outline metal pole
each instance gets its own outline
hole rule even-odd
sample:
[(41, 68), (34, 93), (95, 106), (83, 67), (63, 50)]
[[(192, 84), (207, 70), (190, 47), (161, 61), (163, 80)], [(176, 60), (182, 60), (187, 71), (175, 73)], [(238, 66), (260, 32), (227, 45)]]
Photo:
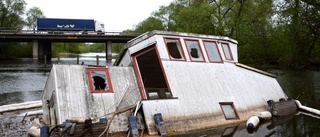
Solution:
[(33, 55), (33, 59), (39, 59), (39, 53), (38, 52), (39, 48), (38, 41), (37, 40), (33, 40), (33, 46), (32, 47), (33, 51), (32, 49)]
[(112, 41), (107, 41), (106, 46), (106, 61), (107, 63), (111, 63), (112, 61)]
[(99, 64), (99, 55), (96, 55), (96, 62), (98, 66)]
[(47, 62), (46, 55), (44, 55), (44, 60), (45, 68), (47, 66)]
[(79, 54), (77, 54), (77, 64), (79, 64)]

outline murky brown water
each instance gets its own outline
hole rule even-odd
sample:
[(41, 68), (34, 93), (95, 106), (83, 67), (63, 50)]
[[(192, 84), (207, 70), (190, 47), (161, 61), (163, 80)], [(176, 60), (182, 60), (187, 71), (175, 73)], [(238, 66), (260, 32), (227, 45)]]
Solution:
[[(16, 59), (14, 60), (0, 60), (0, 105), (25, 102), (28, 101), (39, 100), (41, 99), (46, 80), (48, 75), (47, 70), (42, 62), (35, 61), (31, 59)], [(177, 136), (202, 137), (209, 136), (252, 136), (295, 137), (316, 137), (320, 136), (320, 120), (319, 116), (312, 117), (304, 113), (296, 113), (298, 114), (279, 119), (274, 119), (263, 124), (259, 128), (254, 131), (247, 131), (243, 124), (200, 131), (192, 132), (187, 135), (174, 135)], [(276, 74), (279, 83), (287, 95), (292, 98), (298, 99), (303, 105), (320, 110), (320, 71), (298, 70), (269, 70), (269, 72)], [(21, 121), (23, 117), (13, 118), (9, 115), (5, 114), (0, 114), (0, 137), (23, 136), (27, 136), (27, 129), (31, 127), (30, 118), (26, 118), (24, 122)], [(70, 64), (76, 64), (76, 58), (70, 58), (68, 59), (60, 59), (59, 63)], [(83, 59), (79, 61), (86, 64), (95, 65), (96, 63), (94, 58), (89, 60)], [(100, 65), (106, 65), (105, 60), (101, 59)], [(58, 63), (56, 58), (51, 63)], [(50, 64), (46, 65), (50, 69)]]

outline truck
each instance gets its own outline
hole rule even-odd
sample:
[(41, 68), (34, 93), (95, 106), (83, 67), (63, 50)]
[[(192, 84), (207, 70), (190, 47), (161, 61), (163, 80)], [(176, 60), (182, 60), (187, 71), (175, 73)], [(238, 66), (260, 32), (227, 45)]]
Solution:
[(48, 31), (48, 33), (52, 33), (60, 32), (58, 33), (69, 32), (81, 32), (82, 34), (86, 34), (94, 32), (95, 33), (102, 34), (105, 32), (104, 25), (102, 22), (96, 20), (90, 19), (73, 19), (53, 18), (37, 18), (37, 30), (40, 31)]

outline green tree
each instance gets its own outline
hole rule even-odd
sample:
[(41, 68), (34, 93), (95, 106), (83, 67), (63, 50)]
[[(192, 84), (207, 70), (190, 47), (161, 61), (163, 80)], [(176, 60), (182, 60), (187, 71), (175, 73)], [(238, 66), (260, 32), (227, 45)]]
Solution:
[(155, 30), (163, 30), (165, 29), (161, 21), (162, 20), (159, 20), (153, 17), (150, 17), (141, 22), (136, 26), (135, 27), (135, 31), (140, 32), (145, 32)]
[(27, 18), (26, 19), (26, 24), (29, 29), (33, 29), (34, 30), (36, 28), (36, 24), (37, 18), (45, 18), (45, 16), (44, 16), (42, 11), (37, 7), (33, 7), (29, 9), (26, 13)]
[(0, 3), (0, 28), (7, 29), (21, 30), (23, 28), (24, 24), (24, 22), (22, 16), (24, 15), (25, 7), (26, 4), (24, 0), (1, 0)]
[(112, 46), (112, 52), (115, 53), (120, 53), (123, 48), (125, 44), (123, 43), (114, 43)]
[[(228, 36), (238, 40), (240, 54), (243, 59), (255, 59), (257, 58), (268, 59), (270, 54), (268, 48), (270, 40), (271, 19), (273, 11), (272, 10), (272, 1), (237, 0), (176, 0), (168, 6), (161, 7), (158, 11), (154, 12), (151, 16), (157, 20), (162, 22), (162, 24), (166, 30), (175, 31), (197, 33), (204, 34)], [(146, 19), (138, 28), (143, 28), (142, 25), (149, 24)]]
[[(319, 37), (320, 29), (320, 3), (315, 1), (305, 0), (297, 0), (291, 1), (285, 0), (287, 1), (277, 2), (277, 9), (278, 16), (277, 25), (275, 29), (278, 30), (278, 35), (282, 35), (281, 42), (276, 42), (279, 46), (282, 46), (285, 52), (280, 58), (280, 62), (293, 66), (302, 67), (307, 65), (313, 62), (318, 61), (319, 63), (319, 49), (320, 41)], [(285, 43), (285, 45), (279, 45), (281, 43)]]
[(9, 43), (5, 42), (1, 42), (0, 45), (0, 57), (1, 59), (6, 58), (19, 58), (32, 57), (32, 45), (30, 43), (26, 43), (22, 42), (23, 43), (11, 42)]
[[(0, 0), (0, 31), (3, 30), (21, 30), (23, 27), (25, 23), (23, 19), (24, 12), (25, 10), (25, 6), (26, 4), (24, 0)], [(12, 58), (28, 57), (32, 57), (32, 47), (30, 43), (20, 43), (14, 42), (6, 43), (2, 42), (0, 45), (0, 53), (3, 57)]]
[(191, 3), (186, 7), (184, 2), (176, 6), (171, 6), (173, 7), (177, 7), (173, 10), (177, 11), (175, 13), (171, 15), (171, 20), (170, 29), (173, 29), (177, 31), (182, 31), (194, 33), (210, 34), (214, 34), (213, 33), (215, 29), (213, 23), (213, 16), (212, 18), (213, 8), (208, 3), (195, 4)]
[(105, 52), (106, 51), (105, 48), (105, 46), (106, 48), (105, 43), (92, 43), (94, 44), (90, 44), (89, 47), (90, 50), (88, 51), (93, 52)]
[(248, 0), (244, 1), (238, 1), (236, 8), (232, 14), (229, 19), (235, 18), (234, 22), (230, 22), (231, 26), (230, 31), (230, 37), (235, 38), (239, 43), (238, 48), (239, 46), (239, 54), (240, 60), (245, 61), (250, 61), (256, 62), (258, 61), (264, 63), (268, 63), (268, 60), (272, 58), (272, 55), (269, 50), (271, 41), (270, 38), (272, 28), (272, 24), (271, 20), (273, 15), (272, 5), (272, 1), (261, 1)]

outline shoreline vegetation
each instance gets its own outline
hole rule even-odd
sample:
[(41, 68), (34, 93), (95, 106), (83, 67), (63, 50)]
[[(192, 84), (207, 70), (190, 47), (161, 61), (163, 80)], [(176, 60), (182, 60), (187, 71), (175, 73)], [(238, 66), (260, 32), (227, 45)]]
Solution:
[[(254, 57), (255, 59), (247, 57), (251, 54), (245, 54), (247, 55), (242, 54), (242, 51), (239, 51), (240, 56), (239, 58), (239, 62), (262, 70), (275, 69), (282, 69), (305, 70), (309, 70), (320, 71), (320, 61), (310, 61), (302, 63), (291, 61), (283, 61), (280, 59), (276, 60), (272, 60), (265, 58)], [(105, 47), (104, 43), (94, 43), (90, 44), (82, 43), (52, 43), (52, 57), (55, 58), (69, 58), (67, 57), (76, 58), (80, 54), (93, 52), (96, 53), (105, 53)], [(0, 60), (8, 60), (20, 58), (32, 58), (32, 43), (21, 42), (23, 43), (5, 43), (6, 46), (0, 45)], [(124, 43), (115, 43), (112, 48), (113, 54), (119, 53), (124, 45)], [(118, 56), (113, 55), (114, 60)], [(297, 58), (299, 57), (294, 57)]]
[[(253, 60), (239, 59), (239, 63), (245, 64), (252, 67), (263, 70), (275, 69), (292, 70), (305, 70), (320, 71), (320, 62), (313, 62), (306, 64), (292, 64), (280, 63), (276, 61), (271, 61)], [(88, 53), (92, 53), (90, 52), (77, 53), (67, 52), (63, 52), (59, 53), (56, 53), (56, 56), (53, 56), (53, 58), (75, 58), (79, 55), (81, 56), (80, 54)], [(3, 60), (10, 60), (26, 58), (32, 58), (32, 56), (23, 56), (15, 54), (14, 54), (10, 56), (5, 55), (1, 55), (0, 57), (0, 61)], [(115, 59), (117, 58), (117, 53), (113, 53), (113, 54), (112, 58)], [(106, 52), (91, 52), (93, 53), (104, 53)], [(97, 56), (91, 56), (94, 58)], [(106, 57), (104, 56), (99, 56), (102, 57)]]
[[(244, 54), (243, 51), (240, 47), (239, 56), (239, 63), (242, 63), (262, 70), (275, 69), (283, 69), (306, 70), (311, 70), (320, 71), (320, 59), (318, 62), (317, 60), (309, 61), (305, 59), (305, 62), (284, 60), (282, 58), (278, 59), (261, 58), (260, 55), (256, 55), (256, 57), (250, 57), (250, 53)], [(59, 58), (76, 57), (80, 54), (93, 52), (96, 53), (106, 53), (105, 47), (106, 47), (104, 43), (93, 43), (89, 44), (83, 43), (52, 43), (52, 57), (55, 58), (61, 57)], [(0, 45), (0, 60), (7, 60), (19, 58), (32, 58), (32, 43), (21, 42), (23, 43), (7, 43)], [(120, 52), (124, 45), (124, 43), (115, 43), (112, 48), (113, 54), (116, 54)], [(300, 54), (296, 54), (294, 58), (299, 58)], [(118, 57), (113, 55), (114, 59)]]

